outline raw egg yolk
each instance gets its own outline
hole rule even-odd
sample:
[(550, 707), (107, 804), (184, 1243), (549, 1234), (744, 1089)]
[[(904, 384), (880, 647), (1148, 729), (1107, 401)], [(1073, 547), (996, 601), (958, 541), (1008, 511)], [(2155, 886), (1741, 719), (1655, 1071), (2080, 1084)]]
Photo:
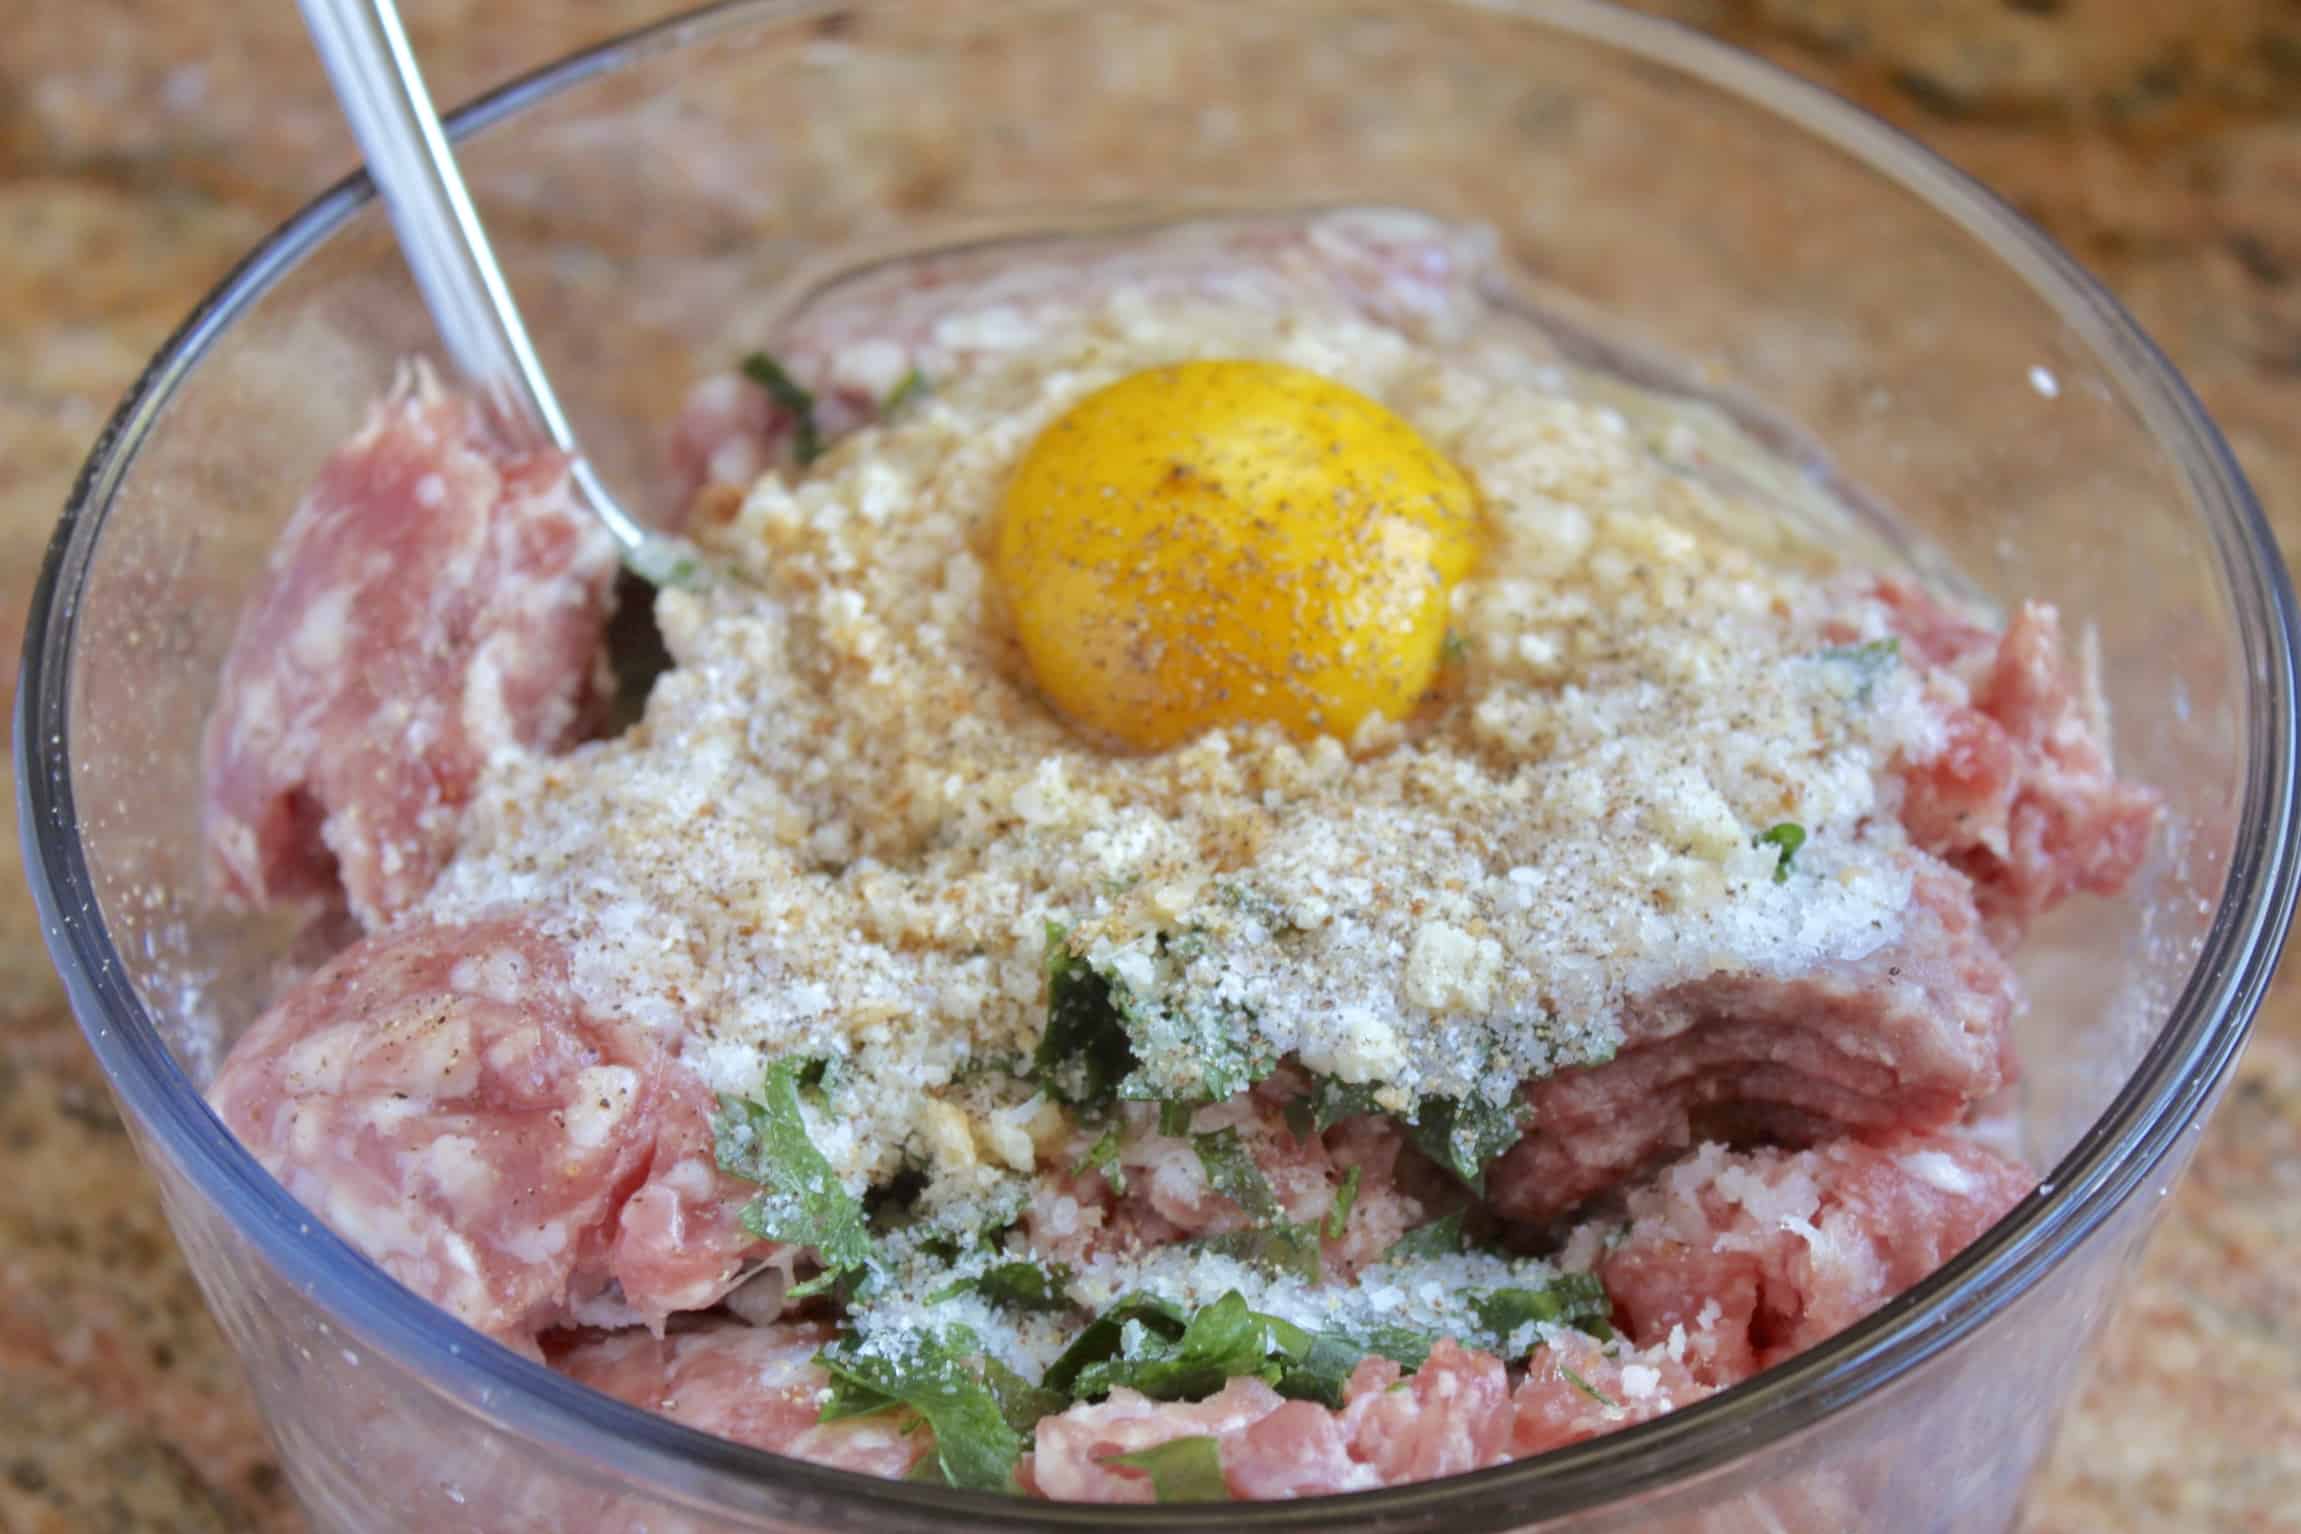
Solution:
[(1004, 494), (994, 559), (1029, 666), (1044, 696), (1078, 727), (1140, 751), (1163, 750), (1215, 727), (1268, 722), (1299, 738), (1324, 733), (1348, 740), (1369, 717), (1401, 718), (1427, 689), (1441, 663), (1451, 592), (1477, 555), (1479, 509), (1470, 483), (1406, 421), (1366, 396), (1306, 370), (1267, 362), (1214, 359), (1143, 370), (1086, 397), (1044, 430), (1024, 456)]

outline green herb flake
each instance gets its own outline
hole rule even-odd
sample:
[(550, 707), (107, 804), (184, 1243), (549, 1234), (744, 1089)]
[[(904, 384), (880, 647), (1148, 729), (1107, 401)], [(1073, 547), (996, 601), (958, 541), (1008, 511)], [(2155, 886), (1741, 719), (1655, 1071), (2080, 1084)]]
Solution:
[(949, 1485), (993, 1491), (1011, 1491), (1023, 1441), (997, 1391), (969, 1361), (977, 1340), (959, 1327), (943, 1333), (921, 1332), (841, 1338), (815, 1355), (815, 1362), (829, 1374), (832, 1383), (819, 1420), (828, 1422), (898, 1407), (910, 1409), (926, 1422), (935, 1437), (934, 1457)]
[(1339, 1240), (1347, 1228), (1347, 1221), (1361, 1183), (1361, 1167), (1354, 1166), (1349, 1169), (1324, 1220), (1323, 1233), (1326, 1240)]
[(1172, 1340), (1180, 1337), (1187, 1328), (1188, 1316), (1179, 1307), (1155, 1296), (1137, 1293), (1122, 1297), (1080, 1331), (1061, 1355), (1045, 1371), (1042, 1382), (1047, 1388), (1084, 1397), (1077, 1383), (1086, 1370), (1118, 1355), (1131, 1322), (1138, 1332)]
[(1104, 1131), (1072, 1170), (1073, 1177), (1092, 1171), (1101, 1173), (1114, 1193), (1123, 1197), (1127, 1190), (1127, 1180), (1119, 1161), (1122, 1145), (1120, 1130), (1114, 1125)]
[(824, 448), (814, 412), (816, 401), (814, 394), (797, 383), (779, 361), (764, 350), (748, 354), (741, 366), (743, 374), (766, 393), (773, 404), (794, 418), (793, 453), (797, 463), (804, 468), (821, 455)]
[(1529, 1111), (1521, 1098), (1497, 1106), (1477, 1095), (1460, 1099), (1433, 1096), (1422, 1100), (1409, 1115), (1396, 1115), (1380, 1099), (1381, 1086), (1371, 1083), (1346, 1083), (1318, 1076), (1309, 1094), (1311, 1127), (1319, 1133), (1350, 1117), (1375, 1114), (1402, 1118), (1417, 1146), (1473, 1189), (1482, 1192), (1485, 1166), (1524, 1136)]
[(1900, 641), (1898, 637), (1887, 637), (1853, 645), (1827, 647), (1817, 653), (1817, 658), (1824, 662), (1849, 667), (1853, 675), (1855, 701), (1865, 704), (1869, 701), (1878, 682), (1900, 662)]
[(1618, 1409), (1620, 1405), (1573, 1369), (1564, 1365), (1559, 1365), (1561, 1375), (1580, 1392), (1599, 1404), (1610, 1409)]
[(1060, 1263), (1050, 1268), (1028, 1259), (1014, 1259), (989, 1266), (979, 1274), (957, 1279), (928, 1295), (926, 1303), (935, 1304), (971, 1292), (1005, 1308), (1031, 1312), (1058, 1313), (1073, 1308), (1067, 1288), (1072, 1273)]
[(1235, 1129), (1227, 1127), (1215, 1131), (1191, 1136), (1199, 1163), (1210, 1185), (1232, 1201), (1251, 1218), (1265, 1223), (1283, 1218), (1283, 1212), (1269, 1184)]
[(1309, 1335), (1302, 1330), (1252, 1310), (1235, 1289), (1193, 1315), (1179, 1336), (1168, 1336), (1164, 1328), (1122, 1323), (1116, 1354), (1085, 1366), (1075, 1378), (1074, 1394), (1096, 1399), (1123, 1385), (1158, 1400), (1197, 1400), (1219, 1391), (1229, 1379), (1252, 1375), (1274, 1385), (1283, 1373), (1281, 1362), (1272, 1356), (1309, 1348)]
[(1467, 1247), (1462, 1212), (1458, 1210), (1407, 1231), (1388, 1251), (1383, 1260), (1394, 1265), (1461, 1253)]
[(1070, 1402), (1063, 1394), (1031, 1383), (1011, 1368), (994, 1358), (986, 1356), (979, 1360), (984, 1383), (998, 1403), (1003, 1419), (1015, 1433), (1028, 1437), (1040, 1419), (1066, 1409)]
[(1232, 1258), (1276, 1275), (1293, 1275), (1313, 1284), (1322, 1277), (1322, 1255), (1316, 1228), (1280, 1221), (1202, 1238), (1190, 1243), (1192, 1249)]
[(1441, 645), (1441, 657), (1446, 664), (1458, 664), (1465, 660), (1469, 653), (1469, 641), (1457, 631), (1449, 630), (1443, 637)]
[(1528, 1325), (1563, 1325), (1609, 1337), (1611, 1305), (1601, 1282), (1590, 1273), (1567, 1273), (1540, 1287), (1505, 1287), (1471, 1294), (1469, 1305), (1492, 1344), (1499, 1348)]
[(1232, 1498), (1224, 1476), (1218, 1439), (1201, 1435), (1173, 1439), (1151, 1448), (1101, 1459), (1103, 1465), (1139, 1470), (1150, 1478), (1158, 1504), (1226, 1501)]
[(1161, 1102), (1158, 1107), (1157, 1125), (1159, 1134), (1171, 1137), (1181, 1137), (1189, 1134), (1191, 1124), (1197, 1105), (1193, 1103), (1172, 1100)]
[(1235, 1129), (1227, 1128), (1190, 1137), (1209, 1185), (1238, 1206), (1254, 1224), (1250, 1230), (1229, 1232), (1196, 1242), (1197, 1248), (1245, 1260), (1270, 1271), (1297, 1274), (1315, 1282), (1321, 1272), (1317, 1230), (1292, 1223)]
[(1046, 930), (1047, 1024), (1035, 1057), (1035, 1071), (1052, 1097), (1072, 1107), (1093, 1108), (1107, 1105), (1117, 1094), (1118, 1085), (1135, 1067), (1137, 1062), (1109, 983), (1069, 948), (1067, 929), (1050, 922)]
[(1388, 1112), (1377, 1100), (1378, 1085), (1370, 1083), (1346, 1083), (1322, 1076), (1314, 1079), (1309, 1097), (1312, 1126), (1320, 1133), (1347, 1118)]
[(1803, 826), (1794, 822), (1781, 822), (1760, 833), (1754, 840), (1755, 845), (1763, 846), (1770, 845), (1777, 849), (1777, 862), (1774, 872), (1774, 880), (1777, 884), (1787, 882), (1795, 857), (1807, 840), (1807, 832)]
[(1476, 1094), (1462, 1099), (1427, 1098), (1420, 1104), (1409, 1134), (1418, 1147), (1475, 1191), (1483, 1195), (1485, 1166), (1523, 1138), (1531, 1111), (1520, 1097), (1498, 1105)]
[(914, 364), (889, 392), (881, 403), (880, 412), (882, 419), (891, 419), (911, 403), (932, 393), (932, 386), (924, 372)]
[(741, 1224), (756, 1237), (812, 1247), (830, 1280), (868, 1264), (873, 1249), (861, 1201), (843, 1186), (815, 1143), (802, 1109), (799, 1082), (807, 1064), (787, 1059), (770, 1065), (755, 1099), (722, 1097), (712, 1121), (715, 1158), (722, 1171), (763, 1188), (741, 1212)]

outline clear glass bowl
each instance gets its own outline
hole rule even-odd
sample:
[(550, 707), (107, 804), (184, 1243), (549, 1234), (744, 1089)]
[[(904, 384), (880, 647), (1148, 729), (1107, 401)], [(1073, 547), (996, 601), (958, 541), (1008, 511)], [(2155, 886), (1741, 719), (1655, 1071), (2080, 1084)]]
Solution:
[(2002, 1529), (2261, 998), (2293, 901), (2294, 609), (2281, 561), (2229, 455), (2179, 379), (2102, 290), (2001, 204), (1917, 147), (1831, 98), (1689, 32), (1580, 1), (1062, 0), (835, 5), (759, 0), (686, 18), (549, 68), (461, 114), (476, 188), (577, 419), (621, 486), (659, 484), (659, 439), (687, 381), (741, 353), (789, 282), (859, 244), (1196, 208), (1391, 202), (1492, 224), (1554, 312), (1578, 312), (1612, 364), (1637, 372), (1648, 346), (1804, 428), (1837, 472), (1997, 597), (2044, 596), (2094, 634), (2126, 771), (2166, 791), (2171, 825), (2130, 895), (2069, 908), (2026, 949), (2024, 1131), (2045, 1183), (1969, 1252), (1865, 1323), (1743, 1387), (1655, 1422), (1514, 1467), (1343, 1500), (1202, 1510), (1060, 1507), (863, 1479), (734, 1447), (589, 1393), (446, 1319), (313, 1221), (230, 1139), (198, 1095), (217, 1051), (293, 958), (291, 934), (206, 908), (194, 862), (195, 741), (237, 609), (305, 480), (428, 327), (364, 183), (337, 186), (255, 251), (160, 353), (99, 442), (60, 527), (31, 619), (16, 739), (28, 860), (56, 959), (211, 1303), (246, 1362), (298, 1491), (325, 1529), (457, 1531), (1253, 1527), (1903, 1533)]

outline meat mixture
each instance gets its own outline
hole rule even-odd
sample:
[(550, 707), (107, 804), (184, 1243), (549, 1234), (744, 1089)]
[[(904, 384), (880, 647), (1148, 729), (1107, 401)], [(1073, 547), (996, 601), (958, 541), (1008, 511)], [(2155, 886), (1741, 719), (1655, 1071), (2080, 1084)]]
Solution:
[(2099, 709), (2049, 607), (1986, 615), (1847, 557), (1814, 504), (1711, 411), (1600, 388), (1502, 301), (1489, 241), (1413, 214), (1361, 210), (929, 255), (876, 266), (812, 296), (738, 368), (696, 387), (675, 434), (698, 576), (651, 601), (668, 657), (635, 724), (606, 737), (614, 547), (585, 517), (562, 462), (413, 365), (298, 507), (237, 637), (207, 737), (206, 840), (225, 897), (353, 921), (364, 934), (246, 1030), (212, 1088), (221, 1115), (295, 1196), (398, 1279), (460, 1321), (614, 1396), (750, 1445), (858, 1471), (1092, 1502), (1294, 1497), (1419, 1481), (1541, 1453), (1720, 1392), (1860, 1319), (1975, 1239), (2033, 1184), (1968, 1125), (2013, 1076), (2011, 950), (2040, 911), (2125, 884), (2151, 841), (2155, 799), (2113, 775)]

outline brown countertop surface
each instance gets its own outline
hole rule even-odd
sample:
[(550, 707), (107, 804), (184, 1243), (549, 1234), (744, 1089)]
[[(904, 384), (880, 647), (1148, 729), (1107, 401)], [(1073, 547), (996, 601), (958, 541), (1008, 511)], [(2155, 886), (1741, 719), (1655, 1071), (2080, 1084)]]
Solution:
[[(1999, 189), (2108, 281), (2191, 379), (2234, 444), (2288, 550), (2301, 547), (2301, 5), (2277, 0), (1648, 0), (1645, 7), (1715, 31), (1865, 103)], [(6, 700), (38, 560), (79, 460), (144, 359), (238, 253), (353, 161), (292, 7), (109, 0), (14, 0), (0, 47), (0, 701)], [(0, 1532), (300, 1529), (245, 1389), (181, 1262), (43, 952), (10, 837), (0, 856), (0, 1436)], [(2301, 978), (2287, 976), (2170, 1209), (2031, 1505), (2030, 1534), (2301, 1530)], [(445, 100), (667, 11), (657, 1), (406, 0), (415, 40)]]

